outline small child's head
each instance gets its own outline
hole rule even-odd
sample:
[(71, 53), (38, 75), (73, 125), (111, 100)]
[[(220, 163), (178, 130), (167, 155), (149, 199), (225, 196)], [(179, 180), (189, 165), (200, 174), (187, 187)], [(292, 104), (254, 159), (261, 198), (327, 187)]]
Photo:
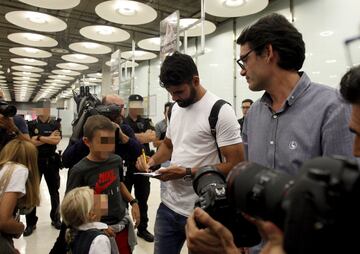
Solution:
[(91, 153), (98, 152), (114, 152), (115, 148), (115, 128), (114, 123), (110, 121), (107, 117), (100, 115), (96, 115), (88, 117), (83, 128), (84, 136), (83, 138), (84, 142), (89, 148)]
[(94, 194), (94, 190), (87, 186), (85, 187), (79, 187), (72, 190), (67, 193), (64, 198), (61, 205), (61, 212), (64, 222), (69, 226), (76, 228), (85, 223), (96, 221), (99, 221), (101, 217), (107, 214), (108, 208), (108, 202), (107, 195), (101, 194)]

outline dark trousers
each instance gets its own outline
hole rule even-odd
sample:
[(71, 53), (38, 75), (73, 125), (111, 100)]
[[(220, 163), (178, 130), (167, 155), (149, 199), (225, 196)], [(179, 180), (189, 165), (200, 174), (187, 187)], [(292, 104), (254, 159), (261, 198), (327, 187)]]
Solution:
[(149, 177), (144, 176), (136, 175), (133, 174), (134, 170), (128, 168), (128, 170), (125, 179), (125, 184), (130, 193), (132, 190), (133, 185), (134, 187), (135, 196), (138, 201), (139, 208), (140, 212), (140, 223), (137, 230), (141, 231), (146, 230), (148, 225), (148, 217), (147, 213), (148, 209), (147, 201), (150, 193), (150, 184)]
[[(56, 221), (60, 220), (59, 205), (60, 204), (59, 193), (60, 182), (59, 167), (54, 158), (51, 157), (45, 158), (38, 157), (38, 164), (40, 179), (41, 180), (43, 174), (49, 191), (51, 202), (51, 206), (50, 217), (52, 221)], [(26, 220), (27, 226), (32, 226), (36, 225), (38, 218), (36, 215), (36, 206), (32, 211), (32, 212), (26, 215)]]

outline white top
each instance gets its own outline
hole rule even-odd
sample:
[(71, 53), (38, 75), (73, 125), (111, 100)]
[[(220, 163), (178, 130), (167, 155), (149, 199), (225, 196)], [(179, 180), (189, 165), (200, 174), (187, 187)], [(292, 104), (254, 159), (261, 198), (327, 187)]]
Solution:
[[(212, 107), (219, 98), (210, 92), (208, 90), (203, 97), (197, 102), (185, 108), (180, 107), (175, 103), (172, 112), (171, 119), (167, 129), (166, 135), (172, 142), (173, 146), (173, 150), (171, 158), (171, 164), (186, 167), (200, 167), (220, 163), (214, 138), (211, 134), (208, 118), (210, 114)], [(187, 181), (182, 179), (175, 180), (164, 182), (165, 189), (161, 193), (162, 202), (173, 211), (184, 216), (189, 216), (193, 210), (197, 196), (193, 190), (192, 181)], [(216, 127), (217, 140), (219, 147), (237, 144), (242, 142), (240, 135), (240, 126), (237, 121), (235, 113), (230, 105), (224, 104), (220, 110)]]
[[(100, 235), (96, 237), (95, 237), (92, 242), (89, 250), (89, 254), (111, 254), (111, 245), (109, 237), (105, 235)], [(83, 224), (78, 227), (78, 229), (84, 231), (95, 228), (100, 230), (107, 229), (109, 225), (99, 222), (92, 222), (84, 224)]]
[(9, 182), (6, 189), (4, 191), (0, 189), (0, 195), (4, 192), (17, 192), (22, 193), (22, 196), (26, 194), (26, 189), (25, 187), (28, 176), (28, 170), (25, 166), (20, 164), (6, 163), (0, 170), (0, 179), (1, 179), (5, 172), (11, 167), (15, 167), (15, 168), (12, 174)]

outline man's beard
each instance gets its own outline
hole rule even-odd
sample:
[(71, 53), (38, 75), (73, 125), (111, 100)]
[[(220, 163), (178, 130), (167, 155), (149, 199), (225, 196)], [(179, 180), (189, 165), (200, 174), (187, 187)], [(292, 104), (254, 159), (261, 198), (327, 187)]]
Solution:
[(196, 92), (195, 88), (192, 86), (190, 86), (190, 97), (187, 99), (182, 100), (178, 100), (176, 101), (179, 106), (183, 108), (187, 107), (194, 103), (195, 103), (196, 95), (197, 95)]

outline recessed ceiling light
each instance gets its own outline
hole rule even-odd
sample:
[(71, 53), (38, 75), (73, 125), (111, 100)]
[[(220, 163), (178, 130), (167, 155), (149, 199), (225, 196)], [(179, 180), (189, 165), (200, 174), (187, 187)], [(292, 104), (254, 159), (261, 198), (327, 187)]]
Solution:
[(37, 53), (39, 50), (35, 48), (24, 48), (26, 52), (31, 53)]
[(336, 78), (338, 76), (336, 75), (331, 75), (328, 77), (332, 78)]
[(26, 18), (30, 21), (34, 23), (40, 24), (44, 24), (48, 22), (48, 16), (44, 14), (40, 13), (30, 12), (26, 14)]
[(137, 11), (134, 5), (133, 6), (130, 2), (124, 1), (122, 3), (121, 1), (117, 8), (117, 12), (122, 15), (127, 16), (132, 16), (136, 15)]
[(111, 27), (107, 26), (98, 26), (96, 27), (96, 31), (98, 34), (105, 35), (109, 35), (113, 33), (114, 31), (115, 30)]
[(324, 31), (320, 32), (320, 36), (325, 37), (326, 37), (330, 36), (334, 34), (334, 32), (330, 30), (326, 30), (328, 31)]
[(312, 74), (320, 74), (320, 71), (313, 71)]
[(85, 48), (92, 49), (96, 48), (99, 46), (95, 43), (88, 42), (84, 42), (83, 44)]
[(87, 58), (87, 56), (82, 54), (73, 54), (74, 57), (81, 60)]
[(225, 0), (223, 3), (224, 6), (232, 8), (241, 6), (245, 4), (246, 2), (246, 0)]

